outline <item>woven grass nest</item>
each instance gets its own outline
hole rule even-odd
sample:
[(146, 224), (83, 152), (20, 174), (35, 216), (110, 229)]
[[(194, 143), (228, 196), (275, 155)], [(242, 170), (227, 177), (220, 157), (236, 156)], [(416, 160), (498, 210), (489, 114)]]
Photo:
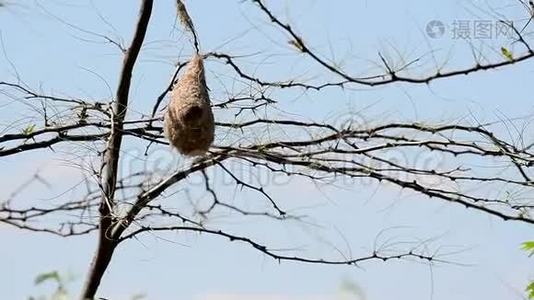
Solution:
[(209, 96), (206, 84), (203, 63), (203, 59), (198, 55), (194, 55), (189, 63), (187, 69), (183, 75), (173, 87), (168, 107), (164, 117), (164, 131), (167, 138), (174, 147), (181, 153), (188, 156), (197, 156), (205, 154), (208, 150), (212, 143), (214, 138), (214, 117), (211, 109)]

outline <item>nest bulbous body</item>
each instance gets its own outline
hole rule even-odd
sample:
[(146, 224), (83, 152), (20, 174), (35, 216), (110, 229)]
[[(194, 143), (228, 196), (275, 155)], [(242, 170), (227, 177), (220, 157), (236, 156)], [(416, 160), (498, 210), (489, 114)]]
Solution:
[(209, 96), (206, 84), (202, 59), (199, 55), (195, 55), (191, 60), (186, 71), (174, 86), (172, 91), (170, 101), (164, 119), (164, 131), (167, 138), (174, 147), (181, 153), (185, 155), (192, 156), (202, 155), (208, 150), (212, 143), (214, 138), (214, 117), (211, 108)]

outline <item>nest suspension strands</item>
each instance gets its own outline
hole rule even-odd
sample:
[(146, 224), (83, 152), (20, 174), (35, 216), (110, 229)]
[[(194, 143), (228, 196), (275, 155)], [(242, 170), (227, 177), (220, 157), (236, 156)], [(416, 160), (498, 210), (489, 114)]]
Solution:
[(190, 156), (196, 156), (205, 154), (208, 150), (212, 143), (214, 138), (214, 117), (211, 108), (209, 96), (206, 83), (203, 63), (203, 59), (199, 53), (199, 44), (192, 20), (187, 12), (185, 5), (181, 0), (177, 0), (177, 14), (186, 31), (190, 32), (193, 36), (194, 46), (196, 51), (189, 63), (186, 70), (182, 76), (174, 85), (171, 92), (170, 99), (164, 118), (164, 131), (166, 136), (170, 142), (180, 153)]
[(173, 146), (181, 153), (185, 155), (192, 156), (202, 155), (208, 150), (212, 143), (214, 138), (214, 119), (211, 107), (204, 74), (203, 60), (200, 55), (195, 54), (190, 61), (187, 69), (183, 75), (174, 86), (171, 94), (171, 98), (164, 119), (164, 125), (165, 135)]
[(199, 47), (198, 37), (194, 27), (194, 25), (188, 13), (184, 3), (182, 0), (178, 0), (176, 1), (177, 11), (177, 17), (179, 18), (180, 22), (186, 31), (190, 32), (192, 34), (194, 46), (197, 54), (198, 54), (200, 50)]

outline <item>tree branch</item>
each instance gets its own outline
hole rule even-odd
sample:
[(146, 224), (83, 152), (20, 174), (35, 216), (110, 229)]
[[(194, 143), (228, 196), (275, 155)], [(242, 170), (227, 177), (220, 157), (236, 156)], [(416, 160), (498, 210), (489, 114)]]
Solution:
[(109, 230), (114, 220), (113, 211), (114, 196), (116, 187), (118, 163), (123, 134), (123, 122), (127, 111), (132, 74), (133, 69), (146, 35), (152, 11), (153, 4), (153, 0), (143, 0), (133, 40), (125, 55), (124, 59), (115, 101), (113, 107), (112, 126), (107, 148), (104, 155), (101, 175), (102, 183), (102, 197), (99, 210), (100, 214), (99, 235), (99, 240), (96, 254), (87, 276), (85, 285), (82, 292), (81, 299), (93, 299), (100, 283), (102, 277), (110, 261), (118, 241), (111, 239)]

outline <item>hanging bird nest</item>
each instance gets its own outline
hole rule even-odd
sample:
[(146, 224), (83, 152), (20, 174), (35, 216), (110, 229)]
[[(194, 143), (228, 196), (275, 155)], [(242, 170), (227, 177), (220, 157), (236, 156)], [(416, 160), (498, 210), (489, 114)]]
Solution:
[(164, 119), (164, 129), (166, 137), (175, 148), (184, 155), (193, 156), (203, 155), (208, 150), (214, 139), (214, 119), (210, 104), (205, 78), (203, 63), (203, 59), (197, 54), (192, 57), (187, 69), (183, 75), (173, 87), (171, 94), (170, 101)]

